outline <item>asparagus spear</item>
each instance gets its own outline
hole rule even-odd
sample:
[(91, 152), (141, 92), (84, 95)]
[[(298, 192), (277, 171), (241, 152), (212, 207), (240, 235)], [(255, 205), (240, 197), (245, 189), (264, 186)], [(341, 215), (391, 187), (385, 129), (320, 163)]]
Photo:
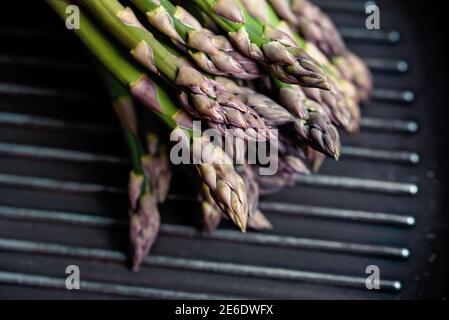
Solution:
[[(178, 109), (165, 90), (157, 83), (152, 81), (143, 73), (126, 59), (108, 39), (100, 32), (96, 28), (84, 12), (80, 10), (80, 22), (83, 27), (74, 30), (84, 44), (115, 78), (123, 85), (129, 87), (130, 91), (136, 99), (153, 112), (172, 130), (182, 130), (191, 144), (192, 136), (192, 119), (183, 111)], [(242, 231), (246, 230), (248, 211), (247, 198), (244, 183), (230, 161), (222, 161), (227, 160), (223, 150), (211, 144), (210, 140), (204, 139), (200, 141), (203, 150), (207, 149), (213, 151), (207, 153), (208, 159), (196, 154), (197, 150), (191, 146), (190, 150), (196, 158), (204, 160), (196, 166), (200, 176), (205, 184), (209, 187), (212, 195), (220, 208)], [(71, 3), (66, 0), (47, 0), (60, 17), (66, 19), (66, 7)]]
[(240, 174), (245, 183), (246, 189), (248, 193), (249, 209), (250, 215), (248, 221), (248, 228), (258, 231), (262, 231), (269, 230), (273, 229), (273, 226), (266, 216), (258, 209), (259, 201), (260, 191), (256, 176), (251, 166), (246, 164), (240, 167)]
[(239, 49), (242, 54), (259, 62), (266, 66), (273, 76), (284, 82), (305, 86), (321, 88), (327, 90), (329, 89), (329, 83), (320, 65), (303, 50), (297, 47), (294, 41), (286, 34), (263, 24), (254, 19), (233, 0), (191, 0), (199, 8), (208, 15), (225, 31), (233, 44)]
[(153, 72), (161, 75), (177, 88), (181, 89), (179, 96), (180, 101), (185, 110), (194, 117), (208, 121), (214, 127), (222, 131), (229, 128), (235, 129), (235, 134), (241, 137), (249, 139), (266, 140), (269, 136), (269, 131), (262, 119), (235, 96), (227, 92), (218, 84), (190, 65), (184, 60), (174, 55), (147, 30), (140, 23), (130, 8), (125, 8), (117, 0), (79, 0), (107, 27), (109, 31), (129, 49), (134, 59)]
[[(133, 169), (130, 173), (128, 190), (130, 206), (129, 213), (130, 222), (129, 226), (130, 230), (130, 240), (132, 248), (132, 254), (133, 270), (138, 271), (143, 260), (147, 256), (157, 237), (160, 226), (160, 216), (157, 204), (157, 190), (166, 189), (167, 177), (160, 177), (161, 180), (154, 180), (144, 164), (146, 161), (147, 155), (138, 133), (138, 123), (133, 101), (129, 94), (128, 90), (124, 87), (106, 71), (101, 71), (102, 78), (105, 83), (116, 113), (122, 125), (132, 159)], [(161, 185), (157, 181), (164, 181)]]
[(336, 65), (340, 72), (345, 78), (353, 83), (357, 88), (358, 97), (360, 102), (365, 102), (369, 99), (373, 89), (373, 77), (368, 67), (361, 58), (349, 50), (347, 50), (340, 55), (337, 55), (332, 58), (333, 63)]
[(253, 60), (243, 56), (235, 50), (227, 38), (223, 36), (214, 34), (211, 30), (206, 29), (186, 10), (180, 6), (175, 6), (168, 0), (133, 0), (133, 2), (146, 16), (149, 22), (161, 32), (170, 38), (175, 45), (187, 52), (200, 68), (206, 72), (214, 75), (234, 77), (240, 79), (255, 79), (261, 76), (262, 71), (257, 63)]
[(237, 170), (244, 181), (248, 196), (248, 205), (250, 221), (252, 216), (256, 213), (258, 207), (259, 199), (259, 187), (256, 180), (256, 177), (250, 165), (247, 164), (240, 166), (237, 169)]
[(269, 0), (279, 15), (298, 30), (307, 40), (313, 43), (325, 53), (335, 64), (343, 76), (348, 80), (353, 82), (358, 87), (359, 96), (362, 101), (368, 98), (373, 86), (371, 73), (363, 61), (347, 49), (337, 29), (330, 18), (315, 5), (308, 0)]
[(217, 229), (217, 228), (220, 223), (223, 216), (222, 212), (214, 200), (210, 193), (210, 189), (207, 185), (203, 184), (199, 195), (199, 199), (201, 206), (202, 210), (203, 224), (203, 228), (208, 234)]
[[(107, 70), (102, 70), (100, 74), (106, 86), (116, 114), (120, 121), (124, 130), (126, 141), (130, 150), (134, 172), (140, 174), (144, 172), (152, 191), (158, 203), (163, 203), (168, 195), (171, 179), (171, 172), (170, 163), (167, 146), (161, 142), (157, 134), (148, 129), (142, 124), (138, 123), (134, 102), (127, 88), (113, 77)], [(145, 132), (144, 137), (141, 139), (138, 128)], [(130, 198), (133, 205), (136, 199), (135, 195)]]
[[(216, 204), (211, 195), (207, 186), (203, 185), (201, 192), (199, 197), (202, 209), (203, 221), (203, 227), (206, 232), (210, 233), (216, 230), (222, 219), (226, 215), (223, 215), (220, 209)], [(273, 225), (261, 211), (256, 208), (253, 213), (248, 219), (248, 228), (259, 231), (269, 230), (273, 229)], [(256, 179), (253, 183), (257, 184)]]
[[(248, 223), (248, 227), (255, 230), (259, 230), (259, 231), (272, 229), (274, 227), (258, 208), (259, 198), (259, 186), (254, 172), (251, 166), (247, 164), (237, 167), (237, 171), (243, 180), (244, 181), (248, 196), (248, 208), (249, 212)], [(203, 212), (203, 225), (205, 230), (210, 233), (217, 228), (223, 216), (220, 209), (212, 201), (209, 190), (206, 186), (203, 185), (200, 196)]]
[[(328, 77), (331, 88), (330, 90), (322, 90), (315, 88), (303, 88), (304, 92), (309, 99), (313, 100), (324, 107), (333, 123), (339, 126), (343, 126), (347, 131), (352, 133), (358, 131), (360, 124), (360, 114), (358, 106), (353, 99), (354, 95), (354, 87), (339, 76), (339, 73), (319, 49), (302, 38), (290, 28), (286, 21), (280, 20), (276, 13), (266, 0), (259, 0), (257, 7), (251, 0), (239, 0), (242, 4), (253, 17), (266, 24), (270, 24), (273, 27), (283, 31), (296, 41), (297, 44), (323, 65), (323, 69)], [(281, 90), (280, 94), (284, 94)]]
[(256, 178), (259, 185), (259, 191), (261, 195), (267, 195), (279, 192), (282, 188), (295, 185), (295, 180), (298, 175), (308, 175), (310, 172), (305, 163), (307, 156), (305, 152), (309, 147), (303, 144), (298, 144), (291, 136), (288, 132), (280, 131), (278, 139), (279, 144), (278, 145), (279, 154), (278, 161), (278, 169), (275, 175), (269, 176), (265, 176), (258, 174)]
[(324, 112), (319, 112), (322, 108), (317, 104), (312, 101), (308, 101), (299, 86), (291, 85), (279, 82), (279, 97), (280, 105), (269, 98), (247, 87), (238, 86), (235, 82), (226, 78), (218, 77), (215, 79), (229, 91), (237, 95), (266, 120), (267, 124), (277, 126), (291, 123), (299, 140), (304, 141), (328, 155), (337, 159), (339, 158), (341, 145), (339, 136), (337, 130), (331, 123), (328, 117)]
[[(200, 200), (202, 205), (203, 215), (203, 226), (206, 233), (211, 233), (217, 229), (223, 217), (219, 208), (215, 206), (211, 206), (207, 201)], [(255, 210), (257, 211), (249, 218), (248, 223), (248, 228), (254, 230), (259, 231), (272, 230), (273, 226), (266, 216), (259, 210)]]
[(309, 147), (308, 147), (306, 151), (307, 158), (311, 165), (312, 171), (312, 172), (316, 173), (319, 172), (320, 169), (322, 165), (325, 160), (325, 155)]
[(257, 175), (257, 181), (259, 185), (260, 190), (260, 194), (263, 196), (275, 194), (280, 192), (283, 188), (292, 186), (295, 184), (295, 180), (296, 174), (289, 173), (278, 171), (275, 175), (271, 176), (263, 176)]
[(150, 177), (153, 188), (157, 199), (159, 203), (165, 202), (169, 191), (170, 183), (172, 177), (172, 173), (168, 156), (169, 151), (167, 145), (163, 144), (155, 133), (150, 132), (146, 134), (146, 142), (148, 153), (142, 160), (143, 167)]
[(273, 225), (272, 224), (268, 219), (260, 210), (256, 210), (256, 211), (252, 216), (248, 222), (248, 227), (254, 230), (259, 231), (271, 230), (273, 229)]
[(278, 89), (278, 99), (279, 103), (293, 114), (297, 119), (294, 123), (295, 132), (299, 140), (305, 142), (315, 149), (325, 154), (338, 160), (341, 152), (341, 144), (340, 137), (336, 128), (331, 122), (327, 112), (323, 109), (322, 105), (312, 100), (308, 99), (300, 87), (284, 83), (274, 80), (274, 84)]
[(279, 154), (280, 158), (279, 167), (279, 171), (282, 175), (282, 173), (295, 174), (300, 174), (307, 175), (311, 173), (304, 162), (307, 156), (304, 151), (307, 147), (303, 144), (299, 144), (287, 133), (281, 131), (279, 137)]
[(280, 105), (268, 97), (253, 90), (247, 87), (239, 85), (231, 79), (222, 77), (215, 77), (216, 81), (222, 85), (226, 90), (236, 95), (249, 106), (257, 112), (265, 121), (269, 126), (278, 126), (293, 122), (295, 119), (293, 115)]
[(346, 49), (343, 41), (339, 33), (330, 18), (325, 14), (315, 5), (306, 0), (268, 0), (282, 18), (292, 25), (300, 29), (306, 38), (313, 39), (318, 46), (326, 55), (331, 56), (342, 53)]

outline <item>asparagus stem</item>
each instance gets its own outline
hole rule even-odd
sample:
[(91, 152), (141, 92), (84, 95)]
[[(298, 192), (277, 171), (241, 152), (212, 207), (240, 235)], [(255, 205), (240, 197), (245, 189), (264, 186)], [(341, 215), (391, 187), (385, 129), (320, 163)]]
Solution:
[[(99, 65), (98, 68), (104, 82), (109, 93), (113, 106), (125, 132), (125, 136), (131, 155), (134, 175), (144, 177), (141, 195), (151, 193), (155, 195), (158, 203), (163, 203), (168, 193), (171, 177), (170, 163), (167, 155), (168, 151), (165, 146), (160, 141), (159, 137), (152, 132), (154, 124), (152, 124), (148, 130), (145, 125), (152, 121), (145, 120), (138, 123), (135, 105), (128, 89), (114, 78), (103, 66)], [(140, 136), (140, 131), (145, 132), (145, 139)]]
[(157, 184), (150, 184), (151, 178), (149, 170), (145, 169), (143, 164), (148, 153), (144, 151), (144, 147), (138, 134), (138, 129), (137, 118), (135, 114), (135, 106), (127, 88), (118, 82), (101, 64), (98, 68), (109, 94), (116, 113), (122, 124), (127, 142), (133, 162), (133, 170), (130, 174), (129, 183), (129, 191), (130, 207), (129, 211), (130, 221), (130, 240), (132, 247), (132, 252), (133, 270), (137, 272), (143, 260), (147, 256), (156, 240), (160, 226), (160, 218), (155, 191), (159, 189)]
[[(141, 164), (141, 159), (145, 154), (143, 145), (138, 135), (138, 128), (137, 119), (134, 113), (134, 103), (132, 98), (129, 94), (129, 90), (118, 82), (101, 64), (97, 68), (108, 92), (111, 102), (122, 125), (125, 137), (131, 156), (133, 169), (134, 173), (138, 175), (143, 175), (144, 171)], [(151, 192), (151, 187), (148, 183), (148, 177), (145, 176), (146, 183), (143, 185), (149, 185), (144, 191)]]

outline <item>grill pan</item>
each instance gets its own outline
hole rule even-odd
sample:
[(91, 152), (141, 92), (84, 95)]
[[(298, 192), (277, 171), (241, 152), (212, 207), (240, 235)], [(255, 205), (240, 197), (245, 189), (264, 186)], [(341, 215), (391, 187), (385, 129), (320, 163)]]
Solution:
[[(139, 273), (132, 273), (127, 266), (128, 239), (126, 225), (127, 200), (124, 188), (129, 167), (126, 150), (118, 124), (85, 52), (74, 36), (69, 34), (43, 1), (30, 1), (31, 10), (19, 17), (14, 13), (0, 21), (0, 81), (0, 298), (65, 299), (163, 298), (204, 299), (257, 298), (264, 299), (409, 299), (428, 298), (441, 299), (447, 297), (447, 218), (443, 198), (447, 189), (447, 156), (441, 151), (447, 143), (447, 132), (444, 128), (445, 110), (438, 67), (441, 56), (437, 46), (437, 26), (426, 24), (433, 12), (396, 1), (376, 1), (381, 9), (382, 30), (372, 31), (364, 30), (364, 2), (356, 0), (336, 1), (319, 0), (319, 4), (332, 15), (349, 46), (364, 58), (374, 72), (376, 84), (372, 102), (363, 107), (362, 133), (356, 137), (344, 136), (343, 158), (339, 163), (327, 160), (320, 174), (298, 178), (297, 185), (279, 194), (262, 199), (261, 207), (276, 227), (272, 232), (241, 234), (226, 224), (209, 237), (199, 231), (199, 209), (191, 200), (192, 195), (183, 192), (183, 172), (175, 172), (175, 181), (168, 202), (161, 211), (163, 223), (160, 236), (150, 256)], [(65, 289), (65, 268), (73, 264), (80, 267), (82, 290), (74, 292)], [(380, 267), (381, 289), (369, 291), (365, 288), (366, 268), (369, 264)], [(19, 12), (19, 5), (9, 0), (10, 12)]]

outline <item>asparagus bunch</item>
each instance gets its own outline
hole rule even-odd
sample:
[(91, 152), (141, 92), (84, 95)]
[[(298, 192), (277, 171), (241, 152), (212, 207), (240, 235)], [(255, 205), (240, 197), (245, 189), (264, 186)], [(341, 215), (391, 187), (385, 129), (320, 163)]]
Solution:
[(371, 92), (373, 85), (372, 77), (367, 67), (360, 58), (347, 49), (337, 29), (331, 19), (315, 5), (308, 0), (269, 0), (271, 4), (280, 16), (303, 35), (305, 39), (316, 45), (335, 64), (343, 77), (353, 83), (357, 88), (358, 97), (362, 101), (367, 100)]
[[(221, 43), (227, 42), (226, 47), (230, 47), (229, 52), (235, 52), (225, 37), (219, 37), (215, 36), (209, 31), (201, 27), (201, 25), (196, 19), (180, 6), (176, 7), (168, 0), (159, 1), (149, 0), (132, 0), (144, 14), (145, 13), (150, 23), (160, 31), (171, 39), (174, 43), (188, 51), (193, 60), (199, 65), (205, 65), (200, 61), (205, 61), (208, 56), (213, 60), (215, 55), (223, 56), (223, 53), (218, 50), (217, 45), (217, 39), (220, 39)], [(226, 91), (234, 94), (247, 105), (253, 108), (265, 121), (269, 125), (281, 125), (285, 123), (292, 122), (294, 119), (278, 105), (262, 94), (242, 89), (237, 85), (228, 85), (233, 81), (225, 80), (228, 86), (224, 85)], [(295, 126), (299, 132), (298, 136), (309, 141), (320, 150), (333, 157), (338, 158), (339, 148), (335, 129), (331, 135), (326, 134), (325, 126), (322, 126), (320, 132), (331, 140), (332, 148), (327, 148), (322, 138), (316, 139), (309, 128), (314, 128), (318, 124), (317, 117), (307, 117), (306, 121), (298, 121)], [(202, 68), (213, 74), (220, 75), (216, 68), (212, 67), (206, 68)], [(223, 78), (215, 80), (223, 85)], [(307, 123), (311, 118), (312, 126)], [(193, 25), (196, 28), (189, 27)], [(191, 48), (190, 52), (187, 48)], [(241, 74), (241, 70), (237, 73)]]
[[(179, 109), (161, 85), (153, 81), (127, 60), (121, 53), (96, 27), (82, 11), (80, 21), (83, 27), (74, 31), (93, 54), (111, 73), (122, 85), (127, 86), (136, 99), (151, 111), (161, 118), (171, 130), (181, 131), (185, 136), (188, 144), (192, 142), (192, 120), (184, 111)], [(196, 165), (198, 173), (210, 190), (211, 194), (219, 207), (243, 232), (246, 228), (248, 209), (247, 198), (243, 181), (224, 152), (203, 137), (201, 141), (202, 150), (211, 150), (207, 154), (208, 159), (204, 159), (203, 154), (194, 154), (198, 151), (191, 147), (192, 157), (202, 160), (200, 164)], [(48, 0), (49, 3), (61, 17), (65, 18), (66, 7), (68, 3), (64, 0)]]
[(181, 104), (188, 113), (196, 118), (208, 121), (211, 126), (222, 131), (232, 128), (241, 138), (263, 140), (269, 138), (269, 130), (261, 118), (236, 97), (225, 90), (217, 83), (192, 66), (186, 61), (174, 55), (143, 26), (129, 7), (125, 8), (117, 0), (78, 0), (104, 24), (113, 35), (129, 49), (134, 59), (155, 74), (162, 76), (179, 90), (179, 99)]
[(238, 50), (247, 57), (255, 60), (265, 66), (268, 71), (275, 77), (281, 81), (308, 87), (314, 87), (328, 90), (330, 85), (324, 72), (318, 62), (296, 45), (293, 39), (283, 32), (268, 25), (264, 25), (252, 17), (234, 0), (190, 0), (200, 9), (225, 31), (231, 41)]
[(250, 80), (258, 78), (262, 75), (262, 71), (259, 65), (255, 61), (244, 56), (236, 51), (228, 39), (221, 35), (217, 35), (212, 31), (203, 27), (197, 19), (181, 6), (175, 6), (168, 0), (134, 0), (132, 1), (141, 12), (145, 14), (149, 23), (163, 34), (167, 36), (176, 46), (188, 54), (199, 68), (213, 75), (233, 77), (233, 78)]
[[(335, 158), (339, 158), (339, 139), (335, 129), (330, 125), (326, 119), (321, 119), (317, 112), (305, 120), (303, 118), (295, 124), (300, 137), (309, 141), (311, 145), (323, 152)], [(118, 17), (124, 12), (131, 17), (132, 23), (127, 24), (140, 25), (130, 9), (121, 7), (120, 4), (113, 0), (105, 0), (105, 7), (109, 8), (109, 11), (114, 13)], [(90, 8), (98, 15), (103, 18), (107, 25), (117, 29), (117, 33), (120, 29), (120, 23), (111, 23), (107, 18), (105, 11), (100, 8), (101, 4), (92, 5), (92, 0), (81, 0), (84, 2), (90, 4)], [(144, 35), (139, 37), (143, 40), (138, 44), (146, 43), (148, 48), (152, 42), (157, 43), (152, 34), (145, 30), (141, 27), (134, 28)], [(242, 106), (241, 100), (232, 98), (236, 97), (227, 91), (222, 97), (225, 103), (236, 102), (234, 105)], [(234, 112), (238, 107), (232, 110), (228, 110), (227, 115), (231, 115), (235, 119), (240, 118)], [(155, 46), (162, 52), (167, 48), (160, 44)], [(249, 117), (250, 122), (256, 122), (256, 116), (252, 117)], [(187, 107), (191, 114), (196, 114), (191, 108)], [(182, 101), (186, 102), (187, 98), (183, 95)], [(178, 72), (178, 78), (182, 71), (182, 67)], [(252, 112), (245, 112), (244, 114), (252, 115)], [(165, 54), (169, 55), (168, 50), (165, 50)], [(108, 17), (114, 20), (114, 15)], [(135, 46), (138, 40), (134, 40), (134, 46)], [(261, 120), (261, 124), (255, 126), (263, 127)], [(263, 137), (267, 136), (265, 129)], [(121, 23), (122, 31), (124, 31), (124, 27)], [(189, 74), (185, 74), (186, 79)], [(244, 125), (244, 121), (239, 122)], [(130, 42), (130, 47), (134, 47), (133, 46)], [(186, 103), (184, 105), (187, 106), (190, 104)], [(156, 58), (154, 63), (157, 64)], [(133, 28), (128, 26), (128, 28)], [(249, 132), (254, 133), (254, 131)]]
[[(278, 98), (281, 105), (291, 111), (296, 118), (295, 125), (298, 137), (301, 141), (305, 141), (318, 150), (332, 157), (338, 159), (340, 154), (340, 144), (338, 132), (330, 122), (330, 118), (337, 124), (342, 125), (350, 131), (356, 131), (359, 123), (357, 117), (352, 117), (352, 115), (344, 103), (342, 97), (339, 99), (336, 89), (332, 87), (330, 91), (323, 90), (315, 88), (304, 88), (304, 91), (309, 94), (310, 99), (306, 98), (301, 88), (275, 80), (275, 85), (278, 89)], [(248, 4), (248, 11), (246, 15), (252, 19), (252, 21), (257, 23), (270, 22), (256, 20), (259, 15), (251, 13), (255, 10), (266, 12), (269, 17), (268, 7), (264, 10), (265, 1), (259, 1), (257, 6), (252, 3)], [(322, 105), (327, 114), (323, 112), (317, 112), (317, 110), (323, 110)], [(271, 13), (272, 20), (277, 18)], [(316, 102), (315, 104), (307, 100), (312, 100)], [(238, 5), (240, 3), (234, 2)]]
[[(278, 191), (295, 183), (297, 175), (318, 171), (326, 155), (338, 159), (340, 155), (341, 145), (337, 125), (352, 133), (358, 130), (360, 118), (358, 100), (368, 92), (369, 75), (351, 68), (350, 75), (344, 73), (340, 57), (346, 57), (343, 65), (353, 58), (339, 39), (314, 42), (312, 37), (306, 35), (292, 17), (286, 18), (285, 10), (292, 14), (294, 5), (305, 1), (191, 0), (176, 6), (169, 0), (131, 0), (132, 4), (146, 17), (151, 27), (157, 29), (154, 34), (140, 22), (131, 8), (123, 7), (118, 0), (75, 0), (89, 11), (90, 15), (81, 10), (81, 28), (73, 30), (104, 68), (102, 72), (129, 146), (133, 165), (129, 180), (130, 224), (130, 236), (133, 249), (133, 265), (136, 270), (155, 242), (160, 224), (158, 205), (166, 199), (171, 178), (171, 173), (166, 147), (146, 116), (150, 112), (158, 117), (178, 140), (178, 145), (189, 148), (191, 159), (200, 160), (193, 165), (200, 179), (199, 200), (202, 208), (204, 228), (209, 232), (215, 230), (224, 216), (244, 232), (247, 227), (259, 230), (271, 229), (272, 225), (258, 208), (259, 195)], [(276, 144), (278, 155), (270, 160), (277, 161), (278, 172), (273, 176), (260, 176), (261, 164), (235, 166), (231, 155), (204, 135), (200, 138), (194, 136), (192, 119), (197, 119), (209, 127), (218, 129), (224, 139), (228, 134), (227, 129), (234, 129), (234, 135), (247, 141), (256, 140)], [(63, 19), (70, 0), (47, 0)], [(247, 155), (253, 151), (248, 144), (240, 145), (232, 142), (234, 151)], [(305, 19), (323, 32), (330, 29), (314, 21)], [(132, 97), (145, 108), (136, 110)], [(309, 19), (311, 13), (306, 10), (301, 14)], [(360, 82), (356, 77), (368, 77)], [(122, 52), (120, 46), (130, 53)]]
[[(349, 132), (353, 133), (358, 131), (360, 123), (360, 113), (358, 105), (355, 99), (355, 89), (352, 84), (343, 79), (338, 70), (315, 45), (307, 41), (291, 29), (286, 21), (280, 19), (269, 3), (265, 0), (259, 0), (257, 7), (251, 0), (236, 0), (241, 2), (244, 7), (253, 18), (280, 30), (288, 34), (291, 38), (295, 40), (296, 44), (302, 48), (322, 65), (325, 72), (329, 79), (330, 86), (330, 90), (322, 90), (315, 88), (303, 88), (301, 89), (309, 99), (314, 101), (323, 107), (330, 118), (335, 125), (341, 126)], [(283, 91), (278, 94), (282, 95)]]

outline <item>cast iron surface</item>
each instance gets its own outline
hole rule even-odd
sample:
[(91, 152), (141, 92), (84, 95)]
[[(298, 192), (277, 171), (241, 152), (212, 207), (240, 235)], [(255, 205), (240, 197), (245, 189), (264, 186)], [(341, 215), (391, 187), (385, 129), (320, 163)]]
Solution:
[[(229, 225), (223, 225), (217, 233), (205, 238), (199, 231), (199, 212), (183, 189), (189, 187), (187, 178), (177, 171), (169, 202), (163, 207), (163, 228), (154, 250), (139, 273), (132, 273), (127, 266), (126, 196), (124, 192), (128, 169), (126, 149), (113, 113), (85, 52), (42, 1), (30, 1), (31, 8), (24, 14), (12, 13), (0, 21), (0, 204), (0, 298), (263, 298), (286, 299), (370, 299), (447, 298), (447, 212), (444, 207), (447, 134), (444, 130), (446, 112), (443, 99), (448, 95), (439, 89), (442, 71), (439, 67), (440, 53), (437, 45), (438, 29), (430, 24), (433, 12), (394, 1), (380, 1), (382, 30), (368, 32), (364, 27), (363, 1), (320, 1), (336, 21), (351, 47), (368, 61), (375, 75), (376, 89), (373, 101), (363, 108), (364, 120), (362, 131), (358, 137), (344, 137), (344, 156), (338, 164), (328, 159), (319, 175), (298, 179), (298, 185), (262, 201), (262, 208), (276, 228), (271, 232), (240, 234)], [(66, 291), (64, 284), (66, 266), (74, 264), (81, 268), (81, 291)], [(380, 267), (381, 289), (370, 291), (365, 288), (365, 270), (370, 264)], [(18, 5), (10, 4), (17, 13)]]

